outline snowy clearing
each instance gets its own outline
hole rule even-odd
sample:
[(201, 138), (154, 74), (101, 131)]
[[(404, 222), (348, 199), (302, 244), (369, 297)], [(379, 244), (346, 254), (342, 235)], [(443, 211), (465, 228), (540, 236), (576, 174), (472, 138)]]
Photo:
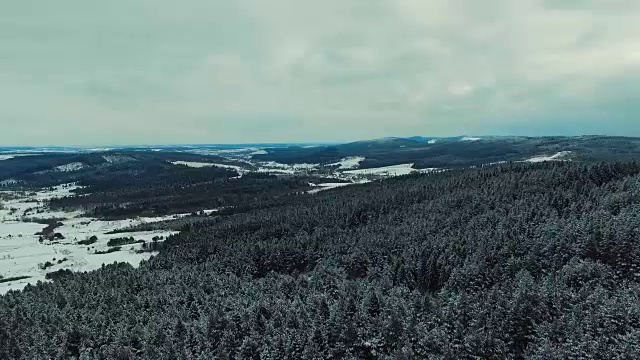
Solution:
[(573, 153), (570, 151), (562, 151), (550, 156), (544, 155), (535, 157), (525, 160), (525, 162), (531, 162), (533, 163), (549, 161), (564, 161), (569, 160), (565, 158)]
[(474, 137), (464, 137), (459, 140), (464, 141), (480, 141), (481, 139), (482, 138)]
[(24, 153), (18, 153), (6, 154), (6, 153), (0, 155), (0, 161), (12, 159), (18, 157), (31, 156), (36, 154)]
[(133, 157), (124, 155), (104, 155), (103, 158), (107, 163), (120, 163), (133, 161), (137, 161), (138, 160)]
[[(138, 267), (141, 260), (148, 259), (153, 253), (146, 252), (142, 253), (136, 252), (142, 248), (142, 243), (123, 245), (121, 250), (98, 255), (95, 251), (104, 252), (110, 248), (107, 244), (110, 239), (125, 237), (132, 237), (137, 241), (149, 242), (160, 237), (165, 238), (178, 232), (166, 230), (107, 234), (112, 231), (137, 225), (189, 216), (191, 214), (182, 214), (157, 217), (142, 217), (131, 219), (112, 221), (104, 221), (82, 216), (82, 212), (54, 212), (44, 208), (44, 201), (57, 197), (73, 195), (73, 191), (79, 187), (74, 184), (59, 185), (51, 190), (43, 190), (27, 194), (12, 192), (3, 192), (17, 197), (3, 202), (5, 208), (0, 210), (0, 274), (4, 279), (28, 276), (29, 278), (0, 283), (0, 295), (12, 289), (21, 289), (28, 284), (34, 284), (38, 281), (44, 281), (47, 273), (63, 269), (75, 271), (89, 271), (114, 262), (126, 262)], [(35, 234), (43, 230), (47, 225), (34, 222), (30, 219), (50, 219), (57, 218), (64, 224), (53, 230), (63, 235), (64, 239), (39, 241), (40, 236)], [(97, 237), (96, 242), (80, 246), (77, 242), (87, 240), (93, 236)], [(220, 209), (202, 210), (206, 214), (210, 214)]]
[(70, 172), (80, 170), (84, 168), (85, 166), (86, 165), (80, 162), (73, 162), (75, 163), (71, 163), (55, 167), (55, 170), (61, 172)]
[(352, 185), (356, 184), (351, 182), (352, 183), (326, 183), (316, 184), (310, 183), (310, 186), (316, 187), (316, 189), (309, 190), (307, 193), (312, 194), (327, 190), (333, 189), (346, 186)]
[(256, 171), (260, 173), (285, 174), (290, 174), (292, 175), (301, 172), (317, 170), (320, 165), (318, 164), (295, 164), (289, 165), (271, 161), (269, 162), (265, 162), (258, 164), (261, 166)]
[(304, 163), (298, 164), (291, 164), (291, 165), (279, 163), (273, 161), (262, 163), (263, 167), (270, 168), (272, 168), (286, 170), (311, 170), (315, 169), (319, 167), (319, 164), (308, 164)]
[(397, 176), (406, 175), (412, 173), (417, 169), (413, 169), (413, 163), (408, 164), (403, 164), (384, 167), (376, 168), (362, 169), (345, 171), (344, 174), (355, 175), (366, 175), (389, 176)]
[(415, 172), (421, 173), (425, 173), (440, 172), (445, 171), (444, 169), (438, 168), (425, 168), (423, 169), (415, 169)]
[(330, 166), (339, 166), (337, 170), (342, 170), (355, 169), (359, 167), (361, 162), (365, 160), (365, 157), (347, 157), (338, 162), (330, 164), (327, 165)]

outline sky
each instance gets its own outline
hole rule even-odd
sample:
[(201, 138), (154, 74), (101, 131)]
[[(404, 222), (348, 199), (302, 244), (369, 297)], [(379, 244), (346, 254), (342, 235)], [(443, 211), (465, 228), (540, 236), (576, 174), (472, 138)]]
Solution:
[(640, 136), (640, 0), (159, 0), (59, 1), (21, 0), (0, 3), (0, 145), (74, 145), (349, 141), (391, 136), (518, 135), (568, 135), (599, 134)]

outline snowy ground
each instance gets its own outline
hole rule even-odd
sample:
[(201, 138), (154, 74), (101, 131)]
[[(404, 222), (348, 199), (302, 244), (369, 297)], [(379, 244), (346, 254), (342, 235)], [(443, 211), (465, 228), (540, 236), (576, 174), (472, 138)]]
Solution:
[(312, 194), (317, 193), (321, 191), (328, 190), (355, 184), (356, 183), (324, 183), (316, 184), (310, 183), (310, 186), (315, 187), (315, 189), (310, 190), (306, 193)]
[(413, 162), (408, 164), (403, 164), (384, 167), (364, 169), (352, 170), (346, 171), (343, 173), (350, 175), (366, 175), (389, 176), (396, 176), (407, 175), (417, 170), (413, 168)]
[(295, 164), (289, 165), (271, 161), (269, 162), (262, 162), (258, 164), (259, 168), (258, 167), (257, 172), (263, 173), (280, 174), (292, 174), (290, 175), (301, 173), (313, 171), (318, 169), (320, 165), (318, 164)]
[(71, 163), (63, 165), (57, 166), (55, 169), (56, 171), (65, 172), (77, 171), (85, 167), (85, 164), (84, 164), (80, 162), (73, 162), (75, 163)]
[(338, 166), (338, 170), (344, 170), (355, 169), (359, 167), (361, 162), (365, 160), (365, 158), (363, 157), (347, 157), (338, 162), (330, 164), (327, 165), (330, 166)]
[(107, 163), (121, 163), (125, 162), (136, 161), (136, 159), (132, 157), (124, 155), (104, 155), (103, 158)]
[(526, 160), (524, 161), (529, 162), (533, 162), (533, 163), (549, 161), (562, 161), (567, 160), (567, 157), (573, 153), (570, 151), (562, 151), (552, 155), (548, 156), (546, 155), (534, 157)]
[[(13, 289), (21, 289), (27, 284), (45, 280), (46, 273), (63, 269), (69, 269), (75, 271), (90, 271), (98, 268), (103, 264), (118, 262), (127, 262), (137, 267), (142, 259), (148, 259), (153, 253), (135, 253), (141, 248), (142, 244), (124, 245), (120, 251), (104, 254), (95, 254), (96, 251), (104, 251), (108, 249), (107, 243), (109, 239), (132, 236), (136, 240), (152, 241), (154, 237), (165, 237), (177, 233), (172, 231), (157, 231), (111, 234), (107, 232), (143, 223), (161, 221), (189, 215), (184, 214), (152, 218), (141, 218), (113, 221), (104, 221), (85, 217), (79, 212), (52, 212), (43, 207), (44, 201), (52, 198), (71, 195), (75, 185), (57, 186), (53, 191), (45, 190), (28, 194), (2, 192), (8, 195), (19, 195), (16, 199), (3, 201), (4, 209), (0, 209), (0, 276), (6, 278), (30, 276), (26, 279), (0, 283), (0, 294)], [(23, 221), (25, 212), (27, 218), (65, 218), (61, 221), (64, 225), (54, 230), (64, 235), (65, 240), (39, 242), (39, 236), (35, 235), (47, 225)], [(99, 240), (92, 245), (77, 245), (78, 241), (85, 240), (95, 235)], [(43, 270), (39, 265), (48, 262), (54, 265)], [(205, 210), (205, 213), (209, 214), (217, 210)]]

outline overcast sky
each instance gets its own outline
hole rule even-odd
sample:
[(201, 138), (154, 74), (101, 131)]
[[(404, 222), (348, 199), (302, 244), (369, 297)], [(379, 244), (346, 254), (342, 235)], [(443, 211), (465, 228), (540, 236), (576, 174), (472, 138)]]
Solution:
[(0, 3), (0, 145), (51, 145), (343, 141), (392, 136), (592, 134), (640, 135), (640, 0), (163, 0), (56, 0), (19, 0)]

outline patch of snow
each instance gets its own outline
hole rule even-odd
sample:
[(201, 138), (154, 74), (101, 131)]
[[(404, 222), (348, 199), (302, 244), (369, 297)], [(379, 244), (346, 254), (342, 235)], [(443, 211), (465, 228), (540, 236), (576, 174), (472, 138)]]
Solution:
[(432, 139), (428, 141), (428, 144), (434, 144), (438, 141), (436, 139)]
[(5, 160), (13, 159), (13, 158), (17, 157), (32, 156), (36, 154), (22, 153), (20, 153), (16, 151), (15, 153), (8, 154), (4, 154), (0, 155), (0, 161)]
[(333, 189), (346, 186), (352, 185), (356, 184), (352, 182), (348, 183), (328, 183), (314, 184), (310, 184), (310, 186), (317, 187), (316, 189), (312, 189), (306, 193), (312, 194), (327, 190)]
[(283, 169), (265, 168), (259, 168), (255, 171), (259, 173), (279, 174), (285, 174), (292, 175), (296, 173), (296, 171), (292, 169)]
[(566, 157), (572, 153), (571, 151), (562, 151), (550, 156), (544, 155), (535, 157), (525, 160), (525, 162), (531, 162), (533, 163), (549, 161), (563, 161), (567, 160)]
[(84, 168), (85, 166), (86, 165), (80, 162), (73, 162), (75, 163), (71, 163), (55, 167), (55, 170), (61, 172), (70, 172), (80, 170)]
[(257, 150), (250, 153), (249, 155), (264, 155), (268, 154), (268, 151), (267, 151), (263, 149), (259, 149), (261, 150)]
[(427, 173), (438, 172), (443, 171), (443, 169), (437, 168), (425, 168), (423, 169), (416, 169), (415, 172), (422, 173)]
[(365, 158), (363, 157), (347, 157), (338, 162), (330, 164), (327, 165), (330, 166), (339, 166), (337, 170), (343, 170), (354, 169), (359, 167), (361, 162), (365, 160)]
[(108, 163), (120, 163), (134, 161), (138, 160), (133, 157), (124, 155), (102, 155), (103, 159)]
[(304, 163), (300, 164), (291, 164), (291, 165), (279, 163), (272, 161), (268, 162), (264, 162), (263, 166), (269, 168), (273, 168), (287, 170), (310, 170), (315, 169), (319, 167), (319, 164), (308, 164)]
[[(103, 251), (108, 249), (107, 243), (110, 239), (133, 236), (135, 240), (151, 241), (155, 237), (166, 237), (178, 232), (164, 230), (128, 233), (106, 234), (113, 230), (120, 229), (135, 225), (184, 217), (191, 214), (181, 214), (157, 217), (143, 217), (113, 221), (105, 221), (84, 217), (81, 212), (54, 212), (44, 208), (44, 201), (57, 197), (72, 195), (72, 190), (80, 188), (75, 184), (66, 184), (28, 194), (16, 192), (4, 192), (17, 197), (3, 202), (5, 206), (0, 212), (0, 275), (6, 278), (24, 276), (30, 276), (30, 278), (0, 283), (0, 295), (14, 289), (21, 289), (28, 284), (33, 284), (38, 281), (45, 281), (45, 275), (49, 272), (65, 269), (76, 271), (90, 271), (98, 268), (103, 264), (109, 264), (115, 262), (127, 262), (136, 266), (143, 260), (148, 259), (153, 253), (135, 253), (143, 246), (140, 244), (124, 245), (120, 251), (107, 254), (95, 254), (96, 250)], [(41, 243), (36, 233), (42, 230), (46, 225), (22, 221), (22, 216), (26, 209), (31, 209), (26, 216), (32, 218), (64, 218), (63, 225), (54, 230), (64, 235), (65, 239), (51, 242), (46, 240)], [(77, 245), (78, 241), (86, 239), (94, 235), (98, 237), (98, 241), (90, 245)], [(50, 261), (54, 265), (44, 270), (38, 265)], [(202, 210), (207, 215), (220, 209)], [(56, 261), (67, 258), (60, 264)]]
[(464, 137), (459, 140), (461, 141), (479, 141), (482, 139), (478, 137)]
[(259, 167), (256, 171), (260, 173), (285, 174), (295, 174), (301, 172), (316, 170), (320, 165), (318, 164), (295, 164), (289, 165), (271, 161), (269, 162), (264, 162), (260, 163), (261, 167)]
[(413, 168), (413, 162), (408, 164), (403, 164), (384, 167), (377, 168), (363, 169), (345, 171), (344, 174), (357, 175), (366, 175), (389, 176), (396, 176), (407, 175), (417, 170)]
[(486, 164), (487, 165), (494, 165), (505, 164), (509, 162), (507, 161), (496, 161), (498, 162), (494, 162)]

